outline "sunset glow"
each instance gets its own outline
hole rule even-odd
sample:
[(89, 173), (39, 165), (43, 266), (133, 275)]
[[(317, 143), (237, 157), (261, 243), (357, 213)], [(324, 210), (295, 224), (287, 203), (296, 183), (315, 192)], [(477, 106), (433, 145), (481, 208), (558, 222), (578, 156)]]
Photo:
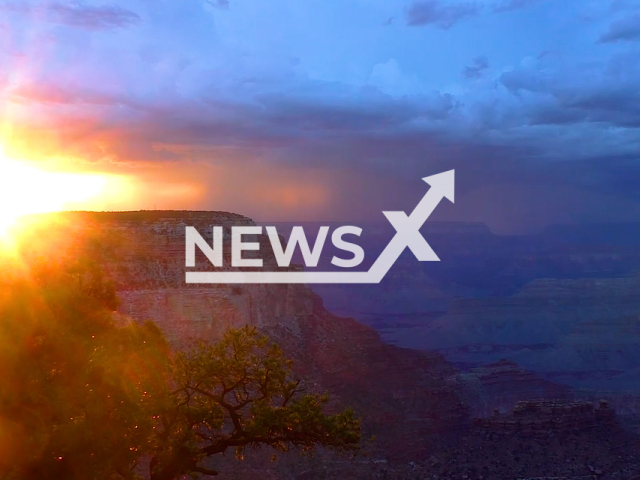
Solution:
[(98, 174), (84, 174), (52, 172), (39, 169), (27, 163), (5, 157), (0, 150), (0, 236), (5, 236), (8, 230), (19, 217), (27, 214), (53, 212), (62, 210), (73, 204), (86, 201), (100, 196), (104, 191), (108, 181), (108, 177)]

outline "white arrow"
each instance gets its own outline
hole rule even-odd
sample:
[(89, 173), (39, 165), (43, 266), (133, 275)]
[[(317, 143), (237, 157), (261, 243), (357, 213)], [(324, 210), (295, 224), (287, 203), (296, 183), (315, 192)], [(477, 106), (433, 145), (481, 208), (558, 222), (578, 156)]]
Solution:
[(397, 232), (391, 241), (369, 270), (370, 274), (380, 281), (386, 274), (406, 247), (410, 248), (419, 261), (439, 261), (438, 257), (420, 233), (419, 230), (444, 197), (453, 203), (455, 199), (455, 170), (451, 170), (423, 178), (431, 187), (409, 216), (404, 212), (383, 212)]

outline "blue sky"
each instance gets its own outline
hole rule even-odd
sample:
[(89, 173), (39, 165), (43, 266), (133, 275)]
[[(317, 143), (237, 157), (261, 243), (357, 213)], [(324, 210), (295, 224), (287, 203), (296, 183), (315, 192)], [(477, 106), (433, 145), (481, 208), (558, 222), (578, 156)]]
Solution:
[[(265, 220), (370, 220), (380, 218), (380, 209), (410, 209), (425, 191), (421, 177), (456, 167), (459, 183), (458, 204), (437, 212), (441, 219), (487, 222), (495, 231), (530, 231), (551, 223), (640, 220), (640, 0), (490, 0), (482, 1), (310, 0), (133, 0), (117, 3), (85, 2), (0, 2), (0, 104), (4, 125), (12, 125), (8, 144), (22, 132), (30, 138), (34, 158), (59, 153), (83, 163), (85, 168), (139, 176), (158, 188), (147, 187), (145, 202), (132, 202), (130, 209), (159, 203), (163, 208), (199, 208), (232, 210)], [(176, 185), (193, 185), (197, 196), (161, 195)]]

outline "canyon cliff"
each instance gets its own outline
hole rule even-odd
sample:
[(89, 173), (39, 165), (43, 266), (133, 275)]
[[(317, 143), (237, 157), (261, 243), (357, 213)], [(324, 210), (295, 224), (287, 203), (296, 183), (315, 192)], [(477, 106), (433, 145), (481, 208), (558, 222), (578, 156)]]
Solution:
[[(97, 259), (115, 284), (120, 303), (118, 313), (122, 318), (140, 322), (153, 319), (173, 344), (180, 348), (195, 339), (215, 341), (226, 329), (247, 324), (254, 325), (280, 345), (293, 360), (296, 373), (304, 378), (310, 390), (330, 392), (335, 406), (352, 406), (363, 419), (364, 433), (367, 438), (376, 437), (367, 446), (369, 453), (379, 458), (407, 461), (423, 458), (438, 445), (469, 427), (471, 419), (460, 394), (461, 385), (457, 370), (438, 353), (409, 350), (384, 343), (375, 330), (352, 319), (336, 317), (324, 308), (321, 298), (306, 285), (189, 285), (185, 283), (185, 226), (194, 226), (208, 242), (212, 242), (212, 225), (224, 226), (224, 265), (230, 265), (229, 226), (254, 225), (251, 220), (243, 216), (221, 212), (153, 212), (112, 213), (74, 212), (47, 216), (47, 237), (69, 255)], [(278, 268), (266, 236), (258, 238), (265, 271)], [(204, 255), (197, 254), (195, 271), (214, 269)]]
[[(256, 452), (248, 463), (224, 462), (220, 470), (244, 479), (309, 478), (379, 478), (396, 479), (429, 478), (508, 478), (529, 472), (590, 472), (575, 453), (584, 442), (594, 461), (606, 466), (612, 478), (630, 478), (638, 463), (636, 441), (618, 428), (613, 411), (611, 421), (592, 430), (548, 432), (551, 438), (520, 439), (519, 435), (494, 437), (486, 434), (493, 410), (507, 412), (520, 401), (540, 398), (571, 399), (571, 389), (544, 379), (510, 361), (502, 360), (461, 372), (440, 353), (432, 350), (413, 350), (385, 343), (375, 329), (353, 319), (336, 316), (325, 308), (322, 299), (307, 285), (189, 285), (185, 283), (185, 226), (193, 226), (211, 243), (213, 225), (225, 226), (225, 246), (229, 241), (229, 226), (255, 225), (248, 217), (222, 212), (151, 211), (111, 213), (73, 212), (50, 215), (33, 222), (32, 237), (41, 239), (22, 254), (34, 257), (54, 249), (59, 256), (87, 258), (100, 263), (115, 284), (120, 303), (117, 314), (123, 322), (154, 320), (178, 349), (197, 338), (214, 341), (228, 328), (248, 324), (256, 326), (284, 349), (309, 391), (330, 392), (332, 410), (351, 405), (362, 419), (366, 457), (353, 460), (340, 459), (321, 451), (313, 460), (284, 456), (271, 465), (268, 452)], [(278, 269), (266, 235), (257, 238), (266, 271)], [(557, 450), (553, 462), (545, 464), (545, 441)], [(391, 271), (391, 290), (400, 291), (405, 278), (396, 271), (397, 286)], [(203, 255), (198, 255), (196, 270), (209, 270), (213, 268)], [(606, 464), (607, 452), (615, 450), (623, 460)], [(618, 439), (601, 445), (596, 438), (604, 433)], [(574, 449), (561, 449), (563, 435), (569, 435)], [(473, 417), (487, 417), (489, 423), (473, 423)], [(229, 248), (225, 248), (224, 265), (230, 265)], [(524, 293), (519, 301), (531, 302)], [(527, 458), (527, 464), (520, 464), (520, 458)]]

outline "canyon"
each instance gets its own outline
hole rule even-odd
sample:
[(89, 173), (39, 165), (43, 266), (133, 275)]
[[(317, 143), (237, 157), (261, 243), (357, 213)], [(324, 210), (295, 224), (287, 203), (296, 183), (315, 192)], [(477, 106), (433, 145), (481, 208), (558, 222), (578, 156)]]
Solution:
[[(404, 347), (439, 351), (450, 361), (464, 370), (505, 359), (512, 361), (551, 380), (588, 390), (640, 392), (640, 279), (640, 224), (623, 224), (550, 227), (537, 235), (509, 236), (496, 235), (480, 224), (437, 224), (424, 226), (423, 233), (441, 258), (440, 263), (420, 264), (406, 251), (377, 291), (367, 286), (318, 286), (313, 289), (321, 294), (330, 311), (353, 317), (376, 328), (385, 341)], [(368, 236), (367, 252), (375, 252), (389, 232), (379, 232)]]
[[(622, 375), (634, 376), (633, 368), (605, 377), (612, 420), (582, 429), (544, 430), (547, 436), (495, 435), (477, 420), (518, 414), (518, 402), (547, 399), (568, 403), (576, 400), (598, 402), (605, 389), (586, 385), (566, 385), (569, 355), (549, 355), (567, 347), (579, 367), (591, 361), (584, 349), (592, 342), (608, 343), (598, 375), (612, 368), (611, 357), (626, 334), (629, 346), (619, 354), (630, 363), (635, 356), (633, 319), (637, 303), (635, 279), (629, 275), (636, 264), (629, 245), (620, 246), (624, 253), (584, 254), (573, 259), (548, 251), (529, 239), (499, 239), (481, 225), (432, 225), (425, 236), (444, 261), (424, 267), (406, 252), (380, 286), (243, 285), (186, 285), (184, 227), (195, 226), (210, 243), (213, 224), (225, 227), (223, 241), (230, 242), (230, 226), (254, 226), (251, 218), (224, 212), (148, 211), (115, 213), (69, 212), (38, 217), (29, 230), (34, 241), (23, 255), (36, 257), (55, 247), (57, 254), (99, 262), (114, 282), (121, 303), (116, 314), (123, 322), (153, 320), (178, 349), (197, 338), (214, 341), (229, 327), (253, 324), (284, 348), (309, 391), (328, 391), (333, 399), (329, 407), (352, 406), (363, 421), (365, 458), (347, 461), (322, 451), (311, 460), (285, 454), (271, 465), (268, 453), (258, 452), (247, 463), (222, 462), (228, 478), (504, 478), (552, 475), (594, 475), (596, 462), (603, 478), (633, 478), (640, 463), (635, 435), (619, 427), (632, 425), (640, 404), (633, 392), (622, 395), (612, 380)], [(581, 277), (602, 263), (621, 278), (577, 278), (541, 279), (531, 277), (562, 270), (565, 277)], [(258, 237), (265, 270), (280, 270), (265, 234)], [(196, 271), (216, 268), (202, 255), (196, 254)], [(384, 244), (384, 230), (370, 242), (372, 250)], [(603, 330), (611, 318), (621, 319), (612, 334)], [(498, 269), (492, 267), (493, 255), (506, 256)], [(616, 462), (607, 460), (611, 451), (617, 452)], [(532, 410), (543, 423), (544, 412)], [(546, 267), (540, 267), (541, 258), (547, 258)], [(286, 268), (299, 271), (298, 264)], [(486, 264), (478, 258), (487, 254)]]

